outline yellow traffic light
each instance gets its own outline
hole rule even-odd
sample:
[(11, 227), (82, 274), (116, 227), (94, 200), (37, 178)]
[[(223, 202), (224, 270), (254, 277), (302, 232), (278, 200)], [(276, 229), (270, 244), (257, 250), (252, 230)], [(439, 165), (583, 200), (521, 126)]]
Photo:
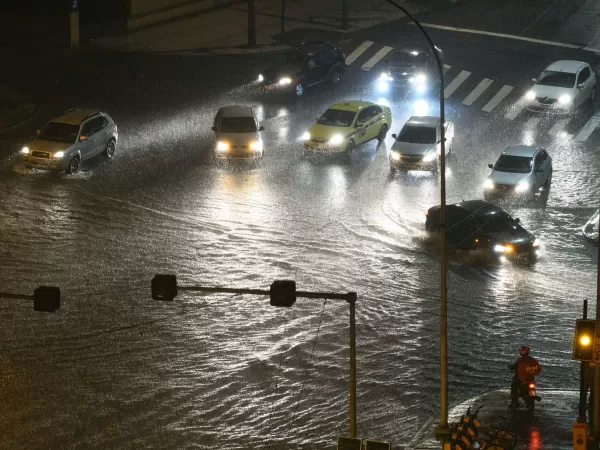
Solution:
[(592, 361), (594, 350), (594, 343), (596, 331), (596, 320), (578, 319), (576, 322), (575, 336), (573, 350), (573, 355), (572, 359), (582, 361)]

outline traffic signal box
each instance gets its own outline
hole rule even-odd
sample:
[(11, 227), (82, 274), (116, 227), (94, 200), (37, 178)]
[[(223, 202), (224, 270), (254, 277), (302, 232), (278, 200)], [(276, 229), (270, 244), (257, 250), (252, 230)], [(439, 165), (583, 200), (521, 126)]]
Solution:
[(573, 348), (573, 354), (572, 359), (582, 361), (592, 361), (593, 359), (594, 348), (596, 328), (596, 320), (581, 319), (577, 319), (576, 322), (575, 336)]
[(34, 290), (34, 310), (44, 312), (54, 312), (60, 308), (60, 290), (58, 287), (46, 286), (40, 286)]
[(172, 301), (177, 295), (177, 280), (175, 275), (162, 274), (158, 274), (154, 276), (151, 282), (151, 293), (154, 300), (168, 301)]
[(284, 307), (291, 307), (295, 303), (296, 299), (296, 285), (295, 281), (291, 280), (276, 280), (271, 284), (270, 291), (270, 302), (271, 306)]

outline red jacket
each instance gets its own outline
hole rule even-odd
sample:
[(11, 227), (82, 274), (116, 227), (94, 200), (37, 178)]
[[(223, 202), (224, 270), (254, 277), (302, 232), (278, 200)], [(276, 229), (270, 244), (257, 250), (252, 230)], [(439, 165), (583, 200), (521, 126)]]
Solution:
[(522, 382), (528, 382), (534, 380), (534, 377), (541, 373), (541, 367), (539, 363), (535, 358), (528, 356), (524, 356), (519, 358), (512, 367), (516, 372), (516, 377)]

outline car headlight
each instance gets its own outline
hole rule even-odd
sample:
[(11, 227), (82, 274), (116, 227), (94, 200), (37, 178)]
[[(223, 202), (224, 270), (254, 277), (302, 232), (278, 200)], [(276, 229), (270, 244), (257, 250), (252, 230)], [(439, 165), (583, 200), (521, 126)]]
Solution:
[(400, 154), (397, 152), (392, 151), (390, 154), (390, 158), (395, 161), (399, 161), (400, 159)]
[(330, 138), (329, 143), (329, 144), (334, 145), (338, 145), (342, 143), (344, 139), (344, 136), (341, 134), (335, 134)]
[(426, 154), (423, 159), (423, 162), (429, 162), (434, 161), (437, 157), (437, 153), (433, 152), (429, 152), (431, 153)]
[(426, 82), (427, 80), (427, 78), (425, 74), (417, 74), (414, 79), (416, 83), (421, 84)]
[(29, 154), (30, 151), (28, 147), (27, 148), (26, 146), (22, 148), (21, 151), (22, 154)]
[(59, 151), (54, 154), (54, 158), (60, 158), (64, 157), (64, 153), (63, 151)]
[(304, 132), (300, 138), (300, 140), (305, 141), (307, 141), (311, 139), (310, 133), (307, 131), (305, 132)]
[(290, 77), (283, 77), (279, 80), (278, 84), (281, 85), (287, 85), (291, 84), (292, 80)]
[(572, 97), (568, 94), (563, 94), (565, 95), (561, 95), (558, 99), (559, 104), (566, 105), (571, 103), (572, 101)]
[(218, 141), (216, 147), (217, 151), (219, 151), (223, 152), (228, 150), (230, 146), (229, 143), (222, 141)]
[(394, 79), (388, 73), (384, 72), (380, 74), (379, 80), (382, 81), (391, 81)]
[(379, 79), (377, 83), (377, 85), (379, 92), (387, 92), (389, 88), (388, 81), (386, 80)]
[(530, 183), (520, 183), (516, 185), (515, 190), (518, 193), (522, 193), (527, 191), (530, 187)]
[(534, 247), (538, 247), (539, 245), (539, 240), (540, 239), (536, 238), (533, 243), (532, 246)]
[(528, 100), (532, 100), (535, 99), (536, 95), (534, 91), (530, 90), (525, 94), (525, 98)]
[(498, 244), (494, 246), (494, 252), (499, 253), (508, 254), (513, 252), (514, 251), (514, 247), (511, 245), (500, 245)]
[(262, 151), (263, 147), (262, 141), (258, 140), (260, 141), (254, 141), (250, 142), (249, 146), (251, 150), (258, 151)]
[(492, 190), (495, 188), (495, 184), (490, 178), (486, 179), (483, 185), (483, 188), (487, 190)]
[(264, 80), (264, 78), (262, 74), (259, 74), (258, 77), (258, 82), (263, 82)]

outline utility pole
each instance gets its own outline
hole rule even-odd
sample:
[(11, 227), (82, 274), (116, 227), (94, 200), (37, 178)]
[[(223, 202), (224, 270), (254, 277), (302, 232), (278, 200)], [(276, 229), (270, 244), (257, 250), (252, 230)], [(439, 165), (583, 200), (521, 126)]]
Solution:
[(286, 9), (286, 0), (281, 0), (281, 34), (285, 33), (284, 32), (285, 17)]
[(348, 0), (342, 0), (342, 29), (347, 29), (348, 27)]
[(255, 4), (255, 0), (248, 0), (248, 47), (256, 47), (256, 17)]
[(70, 15), (70, 43), (71, 47), (75, 47), (79, 45), (80, 41), (80, 29), (79, 6), (79, 0), (69, 0)]
[[(592, 434), (596, 439), (596, 441), (600, 440), (600, 366), (595, 364), (594, 371), (593, 396), (593, 407), (592, 416), (593, 420), (592, 427)], [(600, 249), (599, 247), (597, 263), (597, 288), (596, 311), (596, 327), (600, 321)]]

